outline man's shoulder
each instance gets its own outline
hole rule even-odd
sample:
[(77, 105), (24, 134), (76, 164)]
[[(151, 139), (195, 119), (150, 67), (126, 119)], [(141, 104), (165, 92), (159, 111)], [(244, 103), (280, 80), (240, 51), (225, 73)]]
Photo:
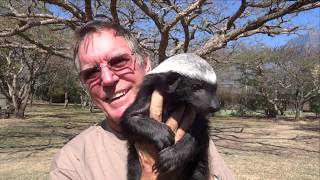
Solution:
[(79, 134), (77, 135), (72, 139), (64, 146), (68, 146), (67, 147), (70, 145), (74, 146), (74, 145), (78, 146), (84, 144), (86, 141), (91, 140), (91, 139), (96, 137), (99, 132), (101, 127), (96, 125), (92, 125), (94, 126), (91, 126), (83, 131)]
[(81, 153), (85, 148), (89, 148), (86, 146), (100, 146), (104, 143), (110, 141), (114, 141), (113, 139), (118, 138), (113, 135), (113, 134), (114, 133), (104, 129), (102, 125), (104, 121), (103, 121), (99, 123), (92, 126), (91, 126), (76, 136), (65, 145), (62, 149), (65, 151), (71, 151), (74, 153)]
[(113, 144), (117, 146), (126, 143), (126, 141), (120, 137), (115, 134), (116, 133), (112, 131), (104, 126), (102, 125), (106, 123), (103, 121), (100, 123), (92, 126), (88, 128), (75, 137), (71, 140), (64, 146), (62, 148), (60, 151), (62, 151), (65, 153), (70, 153), (76, 156), (82, 156), (85, 150), (86, 149), (95, 147), (100, 148), (106, 144)]
[(93, 126), (91, 126), (83, 131), (72, 139), (59, 150), (58, 154), (63, 153), (72, 154), (75, 156), (79, 156), (82, 152), (88, 142), (93, 141), (98, 135), (100, 130), (99, 129), (100, 127), (95, 125)]

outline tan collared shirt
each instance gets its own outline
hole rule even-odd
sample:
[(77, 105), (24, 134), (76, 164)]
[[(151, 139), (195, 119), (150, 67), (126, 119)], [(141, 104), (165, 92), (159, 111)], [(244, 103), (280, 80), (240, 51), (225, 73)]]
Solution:
[[(55, 156), (52, 162), (49, 176), (51, 180), (63, 180), (67, 179), (78, 180), (126, 180), (127, 168), (127, 141), (118, 134), (107, 127), (102, 128), (100, 125), (96, 125), (89, 128), (74, 138), (63, 147)], [(228, 180), (233, 180), (234, 178), (231, 172), (228, 168), (215, 147), (214, 143), (210, 139), (209, 150), (209, 162), (211, 179)]]

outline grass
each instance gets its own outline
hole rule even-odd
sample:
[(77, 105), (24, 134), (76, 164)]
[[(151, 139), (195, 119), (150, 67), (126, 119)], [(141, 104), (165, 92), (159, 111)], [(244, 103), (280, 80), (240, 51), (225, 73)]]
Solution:
[(217, 117), (212, 120), (211, 129), (213, 138), (225, 160), (235, 174), (237, 179), (259, 180), (298, 179), (307, 179), (320, 180), (320, 119), (294, 121), (291, 119), (282, 119), (275, 121), (267, 119), (241, 118), (227, 118)]
[(90, 113), (78, 107), (70, 107), (64, 110), (63, 106), (48, 106), (42, 105), (40, 106), (36, 106), (27, 109), (26, 118), (22, 120), (16, 119), (0, 119), (0, 180), (5, 179), (47, 179), (51, 159), (57, 151), (61, 147), (77, 134), (88, 127), (103, 119), (104, 117), (102, 113)]
[[(213, 117), (210, 122), (211, 125), (210, 132), (222, 156), (234, 173), (237, 179), (259, 180), (298, 179), (309, 179), (320, 180), (320, 119), (306, 119), (298, 121), (294, 121), (291, 119), (281, 119), (276, 121), (260, 118)], [(42, 105), (28, 108), (26, 114), (26, 119), (21, 120), (17, 119), (0, 119), (0, 180), (5, 179), (47, 179), (51, 159), (57, 151), (61, 147), (77, 134), (88, 127), (103, 119), (104, 115), (98, 112), (92, 114), (78, 107), (70, 107), (66, 110), (61, 106), (50, 106)]]

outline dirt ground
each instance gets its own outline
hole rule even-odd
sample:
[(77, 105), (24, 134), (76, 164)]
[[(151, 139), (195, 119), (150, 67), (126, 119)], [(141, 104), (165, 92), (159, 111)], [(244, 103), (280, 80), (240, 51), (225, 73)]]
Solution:
[[(255, 118), (215, 117), (211, 119), (210, 133), (213, 139), (227, 164), (233, 171), (237, 179), (259, 180), (300, 179), (320, 180), (320, 119), (305, 119), (298, 121), (294, 121), (291, 119), (280, 119), (276, 121), (268, 119)], [(50, 162), (57, 150), (77, 134), (89, 126), (103, 119), (103, 114), (98, 112), (92, 113), (77, 107), (69, 107), (67, 110), (60, 106), (42, 106), (33, 107), (28, 109), (26, 119), (21, 120), (15, 119), (0, 119), (0, 180), (5, 179), (47, 179)]]

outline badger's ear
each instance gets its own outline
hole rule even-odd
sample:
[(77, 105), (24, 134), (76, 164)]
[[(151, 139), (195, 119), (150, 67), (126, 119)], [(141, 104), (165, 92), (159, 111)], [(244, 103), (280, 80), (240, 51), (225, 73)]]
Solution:
[(175, 91), (179, 84), (181, 80), (181, 76), (178, 73), (172, 72), (169, 75), (168, 73), (167, 79), (168, 87), (167, 91), (168, 93), (172, 93), (175, 92)]

